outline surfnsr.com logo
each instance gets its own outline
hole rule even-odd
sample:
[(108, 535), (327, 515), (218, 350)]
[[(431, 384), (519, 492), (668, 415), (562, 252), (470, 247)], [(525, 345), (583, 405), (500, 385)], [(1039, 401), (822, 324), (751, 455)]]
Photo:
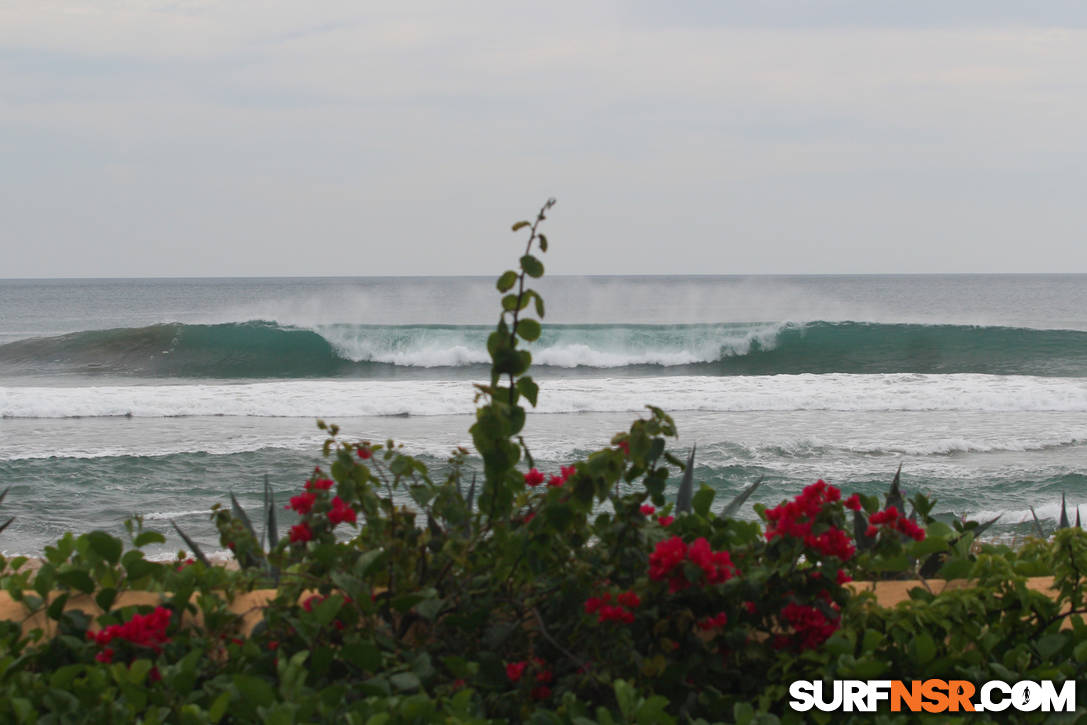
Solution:
[(794, 711), (807, 712), (813, 708), (826, 712), (876, 712), (885, 708), (892, 712), (1000, 712), (1010, 710), (1024, 712), (1074, 712), (1076, 705), (1076, 681), (1070, 680), (1059, 683), (1051, 680), (1008, 682), (993, 680), (977, 686), (969, 681), (955, 680), (925, 679), (908, 681), (894, 680), (835, 680), (831, 682), (800, 680), (792, 682), (789, 689), (790, 705)]

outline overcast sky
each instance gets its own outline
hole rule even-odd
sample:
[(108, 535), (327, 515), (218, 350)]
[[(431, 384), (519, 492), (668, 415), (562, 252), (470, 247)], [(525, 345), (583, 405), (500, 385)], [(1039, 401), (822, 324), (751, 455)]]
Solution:
[(707, 273), (1087, 272), (1087, 3), (995, 0), (744, 2), (738, 0), (478, 2), (199, 0), (9, 0), (0, 5), (0, 277), (105, 276), (496, 274), (519, 252), (508, 223), (530, 215), (549, 194), (560, 199), (549, 223), (551, 273)]

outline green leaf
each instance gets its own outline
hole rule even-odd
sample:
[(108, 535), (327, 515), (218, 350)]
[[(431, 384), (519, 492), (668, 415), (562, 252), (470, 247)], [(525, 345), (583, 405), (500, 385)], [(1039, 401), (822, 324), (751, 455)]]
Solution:
[(154, 531), (144, 531), (137, 536), (134, 540), (134, 544), (138, 549), (149, 544), (154, 543), (162, 544), (166, 543), (166, 538), (161, 533)]
[(68, 593), (64, 593), (56, 598), (50, 605), (47, 610), (47, 615), (50, 619), (59, 620), (70, 595)]
[(366, 640), (343, 645), (342, 654), (346, 661), (364, 671), (375, 672), (381, 668), (382, 659), (380, 651), (374, 643)]
[(104, 588), (96, 595), (95, 600), (99, 607), (104, 611), (109, 612), (114, 601), (117, 595), (117, 590), (114, 588)]
[(733, 718), (736, 725), (748, 725), (754, 721), (755, 713), (751, 705), (745, 702), (737, 702), (733, 708)]
[(530, 222), (528, 221), (522, 220), (517, 222), (512, 225), (512, 231), (516, 232), (525, 227), (530, 226)]
[(1057, 633), (1048, 635), (1041, 637), (1035, 642), (1035, 646), (1042, 660), (1049, 660), (1063, 649), (1067, 641), (1066, 636), (1062, 633)]
[(531, 255), (524, 255), (520, 261), (521, 267), (528, 276), (535, 278), (543, 277), (544, 272), (544, 266), (537, 258)]
[(514, 270), (506, 270), (498, 279), (496, 285), (498, 291), (504, 293), (511, 289), (517, 283), (518, 275)]
[(359, 577), (364, 578), (384, 566), (388, 558), (387, 552), (383, 549), (371, 549), (361, 555), (355, 565), (355, 572)]
[(150, 671), (153, 663), (148, 659), (138, 659), (129, 665), (128, 674), (129, 683), (140, 684)]
[(538, 317), (542, 319), (545, 317), (545, 313), (544, 300), (539, 294), (534, 292), (533, 294), (535, 305), (535, 309)]
[(953, 557), (940, 569), (939, 576), (947, 580), (964, 578), (969, 575), (973, 568), (972, 562), (965, 558)]
[(58, 574), (57, 578), (58, 582), (67, 587), (85, 593), (92, 593), (95, 589), (95, 583), (91, 577), (85, 570), (79, 569), (75, 569)]
[(501, 301), (503, 309), (506, 311), (513, 311), (518, 309), (519, 300), (518, 295), (510, 293), (504, 296)]
[(931, 661), (935, 656), (937, 652), (937, 647), (935, 642), (931, 636), (925, 632), (921, 632), (914, 637), (910, 648), (911, 648), (914, 661), (919, 665), (924, 665)]
[(414, 611), (425, 619), (432, 621), (436, 618), (444, 605), (444, 600), (435, 598), (436, 599), (428, 599), (421, 602), (415, 606)]
[(335, 618), (343, 603), (343, 598), (337, 594), (329, 597), (319, 604), (314, 609), (314, 615), (321, 626), (326, 626)]
[(233, 681), (235, 687), (243, 698), (256, 706), (267, 706), (275, 702), (275, 691), (272, 685), (266, 680), (260, 677), (249, 675), (239, 674), (234, 676)]
[(1086, 640), (1076, 645), (1073, 651), (1073, 654), (1077, 662), (1082, 663), (1087, 662), (1087, 640)]
[(546, 236), (542, 233), (538, 235), (539, 244), (541, 252), (548, 252), (548, 241)]
[(616, 679), (613, 685), (615, 696), (621, 712), (625, 719), (629, 720), (633, 716), (636, 705), (637, 692), (633, 686), (621, 679)]
[(111, 564), (116, 564), (119, 560), (123, 549), (123, 545), (121, 541), (103, 531), (93, 531), (86, 535), (90, 546), (93, 551)]
[(536, 341), (540, 336), (541, 332), (541, 326), (538, 321), (531, 319), (522, 319), (518, 321), (517, 330), (517, 334), (523, 339), (528, 342)]
[(213, 723), (218, 723), (226, 713), (231, 700), (231, 692), (225, 691), (218, 696), (209, 709), (207, 714), (209, 720)]
[(539, 390), (538, 386), (531, 377), (526, 376), (517, 380), (516, 386), (519, 393), (529, 401), (534, 408), (537, 403), (538, 394)]
[(390, 676), (388, 681), (397, 689), (403, 691), (409, 691), (418, 689), (422, 686), (418, 676), (412, 672), (402, 672)]
[(699, 490), (694, 496), (692, 500), (692, 505), (695, 512), (701, 517), (706, 518), (709, 516), (710, 510), (715, 494), (714, 489), (703, 483)]

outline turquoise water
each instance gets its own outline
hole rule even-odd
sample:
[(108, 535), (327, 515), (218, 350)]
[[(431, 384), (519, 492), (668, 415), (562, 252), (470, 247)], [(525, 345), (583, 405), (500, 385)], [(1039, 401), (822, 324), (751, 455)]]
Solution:
[[(680, 428), (680, 450), (698, 442), (697, 476), (728, 495), (762, 475), (761, 501), (778, 501), (820, 476), (851, 490), (873, 492), (883, 488), (901, 462), (907, 489), (928, 491), (945, 514), (1003, 515), (1004, 532), (1023, 528), (1031, 504), (1044, 519), (1055, 520), (1062, 491), (1073, 505), (1087, 502), (1087, 275), (743, 277), (609, 277), (544, 279), (540, 285), (549, 307), (543, 336), (532, 347), (541, 386), (540, 407), (529, 419), (529, 444), (547, 467), (554, 468), (602, 444), (650, 402), (672, 412)], [(215, 549), (205, 511), (231, 491), (255, 508), (265, 473), (284, 502), (320, 459), (315, 417), (337, 421), (350, 436), (401, 439), (439, 472), (452, 447), (468, 443), (473, 382), (486, 377), (484, 341), (499, 301), (490, 278), (338, 278), (332, 279), (70, 280), (0, 280), (0, 481), (13, 487), (0, 513), (18, 518), (0, 537), (0, 551), (32, 553), (67, 530), (120, 529), (125, 515), (140, 514), (165, 531), (172, 517)]]

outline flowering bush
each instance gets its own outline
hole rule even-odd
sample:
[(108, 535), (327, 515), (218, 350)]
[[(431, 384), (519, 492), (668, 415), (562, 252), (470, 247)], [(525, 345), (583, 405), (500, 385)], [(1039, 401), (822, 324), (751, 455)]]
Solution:
[[(0, 721), (31, 722), (42, 712), (55, 721), (238, 722), (550, 722), (662, 722), (717, 720), (801, 721), (785, 707), (788, 682), (798, 679), (940, 676), (1007, 679), (1009, 672), (1038, 677), (1077, 676), (1087, 655), (1078, 618), (1072, 630), (1059, 629), (1069, 614), (1085, 610), (1081, 573), (1087, 570), (1087, 539), (1078, 528), (1027, 551), (974, 554), (971, 530), (934, 521), (929, 500), (915, 496), (908, 516), (897, 478), (885, 500), (843, 493), (821, 480), (776, 507), (755, 506), (758, 520), (737, 519), (714, 507), (713, 489), (686, 490), (690, 467), (667, 450), (678, 434), (672, 418), (655, 406), (585, 458), (546, 472), (534, 461), (525, 436), (527, 407), (535, 406), (541, 387), (528, 375), (532, 354), (521, 346), (540, 337), (544, 299), (526, 284), (542, 275), (547, 239), (539, 230), (552, 201), (526, 227), (530, 235), (518, 268), (498, 277), (502, 314), (486, 345), (492, 361), (490, 380), (477, 386), (477, 408), (470, 432), (478, 459), (459, 447), (438, 476), (392, 442), (342, 441), (337, 426), (323, 423), (327, 462), (278, 508), (266, 488), (266, 534), (259, 537), (240, 506), (212, 509), (222, 542), (242, 566), (240, 572), (209, 566), (200, 550), (169, 564), (145, 561), (139, 547), (165, 539), (133, 522), (131, 551), (102, 531), (61, 540), (32, 579), (20, 561), (0, 562), (2, 588), (53, 627), (25, 632), (18, 622), (0, 622)], [(916, 577), (932, 566), (946, 576), (977, 575), (982, 589), (938, 598), (918, 589), (907, 607), (884, 611), (846, 585), (854, 578)], [(1059, 575), (1061, 597), (1035, 597), (1023, 587), (1021, 575), (1041, 568)], [(231, 600), (271, 587), (255, 622), (229, 608)], [(160, 603), (118, 604), (123, 590), (156, 591)], [(675, 503), (666, 500), (667, 483), (689, 471)], [(298, 518), (279, 539), (276, 508)]]

